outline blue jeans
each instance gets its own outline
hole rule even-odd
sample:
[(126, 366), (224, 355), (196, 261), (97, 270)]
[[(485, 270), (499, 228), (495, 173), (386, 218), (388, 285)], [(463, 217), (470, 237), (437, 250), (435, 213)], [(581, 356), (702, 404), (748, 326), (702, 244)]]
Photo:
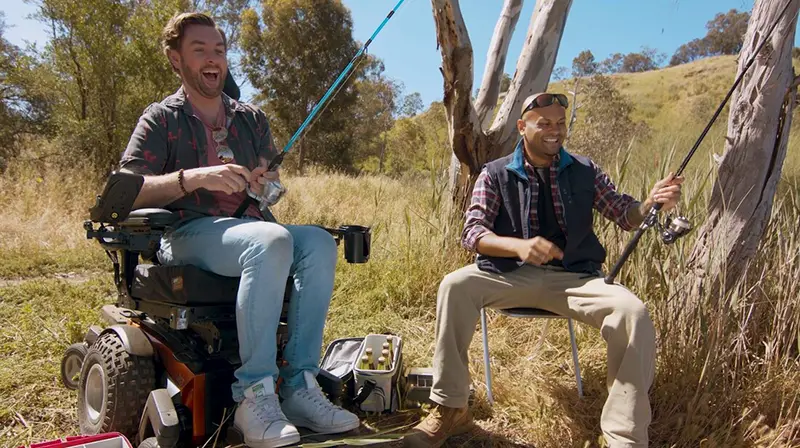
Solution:
[[(284, 225), (247, 218), (241, 219), (226, 217), (203, 217), (191, 221), (162, 237), (159, 259), (164, 265), (191, 264), (223, 276), (240, 277), (236, 306), (236, 317), (240, 356), (242, 364), (234, 373), (237, 380), (232, 386), (233, 399), (239, 403), (243, 398), (243, 391), (251, 385), (269, 376), (276, 382), (280, 375), (287, 391), (305, 384), (302, 373), (307, 370), (317, 375), (324, 327), (333, 289), (337, 250), (334, 238), (326, 231), (318, 227)], [(290, 275), (294, 277), (288, 310), (289, 337), (284, 353), (287, 364), (279, 369), (276, 362), (277, 350), (276, 337), (287, 281)]]

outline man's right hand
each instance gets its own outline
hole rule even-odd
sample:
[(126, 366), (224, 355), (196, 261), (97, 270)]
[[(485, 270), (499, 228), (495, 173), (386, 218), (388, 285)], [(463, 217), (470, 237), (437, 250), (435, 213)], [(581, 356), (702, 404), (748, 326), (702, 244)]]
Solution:
[(219, 191), (228, 194), (244, 191), (251, 179), (251, 172), (243, 166), (232, 164), (204, 167), (184, 171), (184, 184), (186, 189), (190, 192), (200, 188), (204, 188), (210, 191)]
[(530, 239), (520, 239), (517, 248), (517, 255), (524, 262), (538, 266), (546, 264), (554, 258), (560, 260), (563, 258), (563, 253), (559, 247), (542, 237), (537, 236)]

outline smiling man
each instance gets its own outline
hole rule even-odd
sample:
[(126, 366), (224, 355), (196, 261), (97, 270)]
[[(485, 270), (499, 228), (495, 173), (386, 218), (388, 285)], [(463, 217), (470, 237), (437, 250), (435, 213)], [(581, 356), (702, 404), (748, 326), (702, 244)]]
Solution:
[[(251, 205), (240, 219), (232, 216), (246, 197), (246, 188), (260, 193), (267, 181), (278, 179), (278, 172), (266, 172), (266, 164), (277, 154), (267, 118), (259, 108), (232, 99), (222, 91), (228, 71), (225, 36), (209, 16), (198, 13), (182, 13), (169, 20), (162, 33), (164, 52), (183, 83), (178, 91), (161, 102), (150, 105), (141, 116), (121, 161), (121, 169), (144, 175), (144, 183), (133, 207), (164, 207), (180, 215), (180, 221), (163, 236), (158, 257), (163, 265), (191, 264), (223, 276), (240, 277), (236, 306), (236, 318), (241, 365), (236, 371), (231, 395), (238, 404), (233, 423), (244, 435), (246, 445), (255, 448), (277, 447), (300, 442), (299, 425), (321, 433), (345, 432), (361, 425), (357, 416), (329, 402), (316, 382), (323, 331), (333, 288), (337, 251), (336, 244), (329, 232), (314, 226), (293, 226), (267, 221), (255, 205)], [(276, 364), (277, 332), (288, 277), (292, 277), (288, 311), (289, 338), (283, 355), (287, 364), (279, 369)], [(277, 378), (284, 379), (276, 395)]]
[(629, 290), (618, 284), (605, 284), (600, 269), (607, 253), (593, 231), (593, 209), (627, 231), (637, 227), (653, 204), (661, 203), (664, 211), (673, 208), (679, 200), (681, 179), (670, 176), (656, 183), (649, 196), (641, 203), (630, 196), (618, 192), (609, 177), (588, 158), (568, 153), (563, 147), (566, 131), (567, 97), (559, 94), (540, 93), (526, 98), (517, 125), (521, 138), (512, 154), (486, 164), (477, 178), (462, 235), (462, 246), (477, 254), (476, 263), (448, 274), (441, 283), (438, 293), (434, 361), (434, 382), (430, 397), (438, 406), (404, 439), (407, 447), (438, 447), (450, 436), (468, 431), (474, 426), (468, 403), (469, 390), (468, 349), (482, 308), (534, 307), (572, 318), (599, 329), (608, 346), (608, 397), (602, 413), (601, 427), (610, 448), (647, 447), (651, 414), (648, 396), (654, 373), (655, 331), (644, 304)]

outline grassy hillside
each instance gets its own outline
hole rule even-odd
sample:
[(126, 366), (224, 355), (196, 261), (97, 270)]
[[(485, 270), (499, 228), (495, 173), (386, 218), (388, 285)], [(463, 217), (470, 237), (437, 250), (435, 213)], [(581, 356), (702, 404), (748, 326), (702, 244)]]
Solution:
[[(633, 105), (632, 119), (643, 121), (651, 128), (652, 138), (634, 142), (631, 155), (637, 166), (658, 169), (674, 149), (675, 160), (668, 166), (676, 168), (693, 145), (734, 82), (737, 72), (737, 57), (726, 55), (706, 58), (690, 63), (643, 73), (611, 75), (616, 87)], [(688, 174), (704, 168), (712, 153), (722, 154), (724, 147), (730, 100), (715, 123), (687, 169)], [(800, 152), (791, 150), (797, 146), (798, 132), (793, 132), (785, 163), (784, 174), (800, 173)], [(574, 79), (551, 84), (549, 90), (568, 94), (574, 87)], [(577, 127), (586, 116), (579, 113)], [(798, 124), (796, 118), (793, 122), (793, 129), (797, 129)], [(621, 142), (626, 147), (631, 142)], [(582, 100), (579, 94), (578, 103)]]
[[(684, 293), (685, 261), (693, 243), (694, 233), (670, 247), (660, 244), (653, 233), (645, 236), (618, 279), (646, 301), (658, 330), (658, 371), (652, 391), (653, 421), (650, 434), (652, 447), (800, 447), (800, 368), (797, 357), (800, 334), (800, 241), (796, 236), (800, 213), (797, 183), (782, 182), (769, 227), (744, 289), (721, 297), (691, 297)], [(77, 433), (76, 394), (61, 388), (57, 374), (62, 350), (96, 320), (100, 304), (114, 302), (108, 259), (96, 244), (85, 240), (81, 224), (99, 184), (81, 173), (39, 162), (15, 165), (0, 181), (0, 347), (0, 446), (14, 446)], [(275, 211), (283, 222), (331, 225), (355, 223), (373, 226), (373, 258), (363, 266), (340, 262), (325, 340), (388, 331), (403, 335), (408, 365), (431, 365), (436, 293), (441, 277), (469, 261), (457, 244), (461, 222), (445, 215), (443, 177), (346, 176), (311, 172), (304, 177), (287, 177), (289, 193)], [(469, 352), (476, 395), (475, 413), (481, 429), (454, 440), (449, 446), (534, 446), (540, 448), (598, 447), (599, 420), (606, 394), (605, 344), (598, 331), (582, 323), (576, 326), (585, 397), (577, 399), (565, 322), (553, 321), (546, 332), (544, 322), (514, 320), (490, 313), (490, 334), (496, 405), (490, 409), (485, 399), (480, 336), (477, 332)], [(719, 102), (734, 74), (734, 58), (716, 58), (649, 73), (616, 76), (621, 90), (635, 103), (635, 117), (646, 120), (654, 131), (647, 141), (624, 142), (630, 152), (613, 159), (607, 169), (622, 189), (640, 198), (666, 168), (677, 165)], [(700, 226), (711, 187), (705, 174), (714, 172), (708, 154), (719, 151), (727, 119), (724, 115), (690, 166), (681, 210)], [(608, 262), (615, 261), (630, 236), (604, 223), (597, 229), (608, 250)], [(784, 176), (797, 175), (795, 136)], [(373, 416), (370, 424), (385, 429), (397, 420)], [(399, 419), (413, 422), (418, 413), (408, 410)]]

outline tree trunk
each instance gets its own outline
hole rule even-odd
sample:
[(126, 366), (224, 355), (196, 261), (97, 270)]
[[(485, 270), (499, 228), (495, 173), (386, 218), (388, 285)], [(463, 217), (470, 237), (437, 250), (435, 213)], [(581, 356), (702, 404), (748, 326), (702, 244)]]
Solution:
[(491, 159), (501, 157), (513, 151), (514, 143), (519, 136), (515, 126), (524, 100), (533, 93), (546, 91), (557, 57), (558, 50), (571, 6), (573, 0), (538, 0), (536, 4), (526, 38), (525, 44), (518, 60), (517, 67), (506, 97), (500, 108), (489, 133), (494, 144)]
[(505, 0), (500, 18), (497, 23), (492, 38), (480, 90), (477, 96), (475, 106), (482, 129), (488, 129), (495, 110), (500, 92), (500, 86), (503, 74), (510, 41), (522, 10), (522, 0)]
[(305, 150), (304, 152), (305, 145), (304, 140), (300, 139), (298, 142), (298, 171), (301, 176), (304, 174), (304, 170)]
[(385, 130), (384, 133), (382, 141), (379, 162), (379, 173), (382, 174), (384, 170), (385, 154), (386, 150), (388, 130)]
[[(786, 153), (796, 91), (791, 55), (795, 36), (795, 29), (800, 2), (793, 2), (732, 97), (728, 125), (728, 137), (708, 208), (708, 216), (701, 229), (690, 260), (690, 266), (696, 274), (694, 288), (697, 293), (708, 292), (713, 297), (735, 286), (741, 280), (746, 269), (755, 254), (769, 218), (777, 185)], [(785, 0), (758, 0), (754, 7), (739, 60), (739, 74), (785, 5)]]
[(451, 162), (449, 185), (454, 212), (462, 213), (482, 165), (512, 151), (518, 134), (515, 129), (518, 112), (524, 99), (532, 93), (546, 89), (555, 61), (571, 0), (538, 0), (510, 88), (491, 129), (486, 133), (482, 124), (492, 113), (498, 97), (491, 96), (494, 89), (499, 93), (503, 62), (508, 49), (508, 42), (513, 31), (522, 1), (506, 0), (490, 47), (484, 83), (479, 101), (481, 109), (479, 114), (472, 101), (473, 75), (473, 51), (461, 12), (458, 0), (431, 0), (440, 51), (442, 56), (443, 98), (447, 118), (450, 143), (455, 158)]

